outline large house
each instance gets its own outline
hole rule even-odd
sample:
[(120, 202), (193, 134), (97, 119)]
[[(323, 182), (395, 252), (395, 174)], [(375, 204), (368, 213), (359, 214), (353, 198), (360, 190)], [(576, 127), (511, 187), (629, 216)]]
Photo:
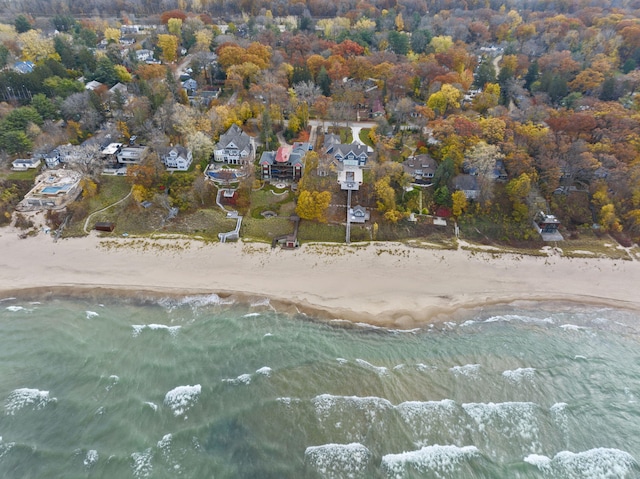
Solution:
[(333, 134), (329, 134), (325, 136), (323, 148), (326, 155), (329, 155), (338, 161), (345, 164), (362, 167), (365, 166), (370, 155), (369, 148), (365, 145), (357, 143), (347, 144), (341, 144), (338, 136)]
[(304, 158), (309, 150), (307, 144), (302, 144), (294, 147), (289, 145), (282, 146), (276, 151), (264, 151), (260, 159), (261, 177), (265, 180), (284, 180), (297, 181), (302, 177), (304, 170)]
[(26, 194), (24, 198), (17, 206), (17, 211), (26, 211), (38, 209), (59, 209), (63, 208), (78, 197), (82, 190), (80, 183), (82, 178), (82, 174), (76, 171), (58, 169), (60, 170), (48, 170), (37, 177), (34, 187)]
[(239, 165), (252, 161), (255, 153), (255, 149), (253, 137), (249, 136), (238, 125), (234, 124), (221, 136), (219, 142), (216, 144), (214, 152), (214, 161), (235, 165)]
[(431, 185), (437, 168), (437, 162), (428, 155), (424, 154), (407, 158), (402, 164), (404, 171), (413, 178), (413, 181), (418, 184), (427, 185)]
[(118, 163), (123, 164), (138, 164), (142, 162), (146, 157), (149, 150), (147, 146), (128, 146), (120, 149), (116, 156)]
[(192, 151), (180, 145), (158, 149), (158, 153), (159, 157), (167, 169), (171, 170), (184, 171), (188, 170), (193, 160)]

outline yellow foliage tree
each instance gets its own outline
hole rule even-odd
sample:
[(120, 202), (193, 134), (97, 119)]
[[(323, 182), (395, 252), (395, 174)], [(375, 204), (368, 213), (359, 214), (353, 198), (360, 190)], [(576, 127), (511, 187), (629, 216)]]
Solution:
[(443, 53), (449, 50), (454, 44), (451, 36), (446, 36), (442, 35), (440, 36), (436, 36), (431, 39), (430, 45), (434, 49), (435, 53)]
[(170, 18), (167, 24), (167, 28), (170, 34), (177, 36), (175, 37), (180, 37), (182, 29), (182, 19), (178, 18)]
[(320, 192), (304, 190), (299, 195), (296, 208), (296, 213), (300, 218), (310, 220), (316, 220), (320, 222), (326, 222), (326, 210), (328, 209), (331, 199), (331, 193), (327, 191)]
[(167, 34), (159, 34), (157, 42), (162, 51), (163, 59), (168, 62), (174, 62), (177, 58), (177, 51), (179, 43), (179, 39), (175, 35)]
[(395, 24), (397, 32), (398, 31), (403, 31), (405, 27), (404, 22), (402, 15), (402, 13), (398, 13), (395, 19)]
[(49, 58), (60, 61), (60, 57), (56, 52), (54, 47), (53, 38), (46, 38), (42, 36), (40, 30), (33, 30), (33, 29), (18, 35), (18, 40), (22, 47), (22, 56), (24, 60), (29, 60), (35, 62), (43, 61)]
[(121, 33), (120, 28), (108, 27), (104, 29), (104, 37), (107, 42), (114, 43), (118, 43), (120, 39)]
[(197, 51), (208, 51), (210, 46), (213, 39), (213, 32), (209, 29), (204, 28), (199, 30), (195, 33), (196, 44), (195, 45)]
[(95, 182), (88, 178), (84, 178), (81, 182), (82, 194), (83, 198), (91, 198), (95, 196), (98, 188)]
[(463, 191), (457, 190), (451, 194), (452, 200), (452, 212), (453, 216), (457, 218), (461, 216), (468, 206), (468, 201)]
[(115, 65), (114, 68), (116, 72), (119, 82), (126, 83), (128, 83), (132, 81), (132, 77), (131, 75), (126, 68), (122, 65)]

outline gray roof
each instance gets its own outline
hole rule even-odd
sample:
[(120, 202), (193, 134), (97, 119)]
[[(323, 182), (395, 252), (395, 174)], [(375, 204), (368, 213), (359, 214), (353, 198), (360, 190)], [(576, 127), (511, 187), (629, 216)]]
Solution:
[(175, 151), (178, 157), (182, 156), (184, 158), (188, 157), (189, 150), (185, 147), (180, 145), (176, 145), (171, 147), (161, 147), (157, 149), (158, 155), (163, 158), (170, 156), (171, 151)]
[(477, 191), (480, 189), (477, 177), (473, 175), (467, 174), (461, 174), (454, 177), (453, 182), (455, 190), (472, 191)]
[(341, 143), (340, 138), (340, 136), (336, 134), (326, 134), (324, 138), (323, 146), (326, 150), (333, 146), (334, 145), (339, 144)]
[(340, 156), (343, 158), (347, 156), (349, 153), (353, 153), (355, 157), (360, 157), (363, 155), (367, 158), (369, 157), (368, 146), (355, 143), (351, 144), (338, 144), (334, 145), (326, 152), (331, 154), (335, 157)]
[(406, 159), (402, 164), (404, 171), (408, 174), (415, 177), (416, 175), (424, 176), (429, 173), (434, 174), (437, 168), (437, 162), (428, 155), (424, 154)]
[(230, 128), (223, 134), (221, 135), (220, 139), (215, 148), (218, 150), (226, 149), (231, 142), (236, 145), (239, 151), (243, 151), (249, 148), (251, 141), (251, 137), (244, 132), (237, 124), (232, 124)]

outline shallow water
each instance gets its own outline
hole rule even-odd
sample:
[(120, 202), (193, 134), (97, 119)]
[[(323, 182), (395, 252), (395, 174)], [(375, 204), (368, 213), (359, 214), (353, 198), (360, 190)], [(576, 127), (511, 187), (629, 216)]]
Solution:
[(478, 312), (471, 321), (446, 323), (408, 332), (321, 322), (275, 312), (266, 300), (249, 306), (226, 304), (215, 295), (139, 304), (129, 302), (47, 299), (40, 302), (10, 299), (0, 301), (0, 464), (0, 478), (204, 478), (640, 478), (640, 339), (638, 314), (618, 310), (556, 306), (552, 310), (508, 309)]

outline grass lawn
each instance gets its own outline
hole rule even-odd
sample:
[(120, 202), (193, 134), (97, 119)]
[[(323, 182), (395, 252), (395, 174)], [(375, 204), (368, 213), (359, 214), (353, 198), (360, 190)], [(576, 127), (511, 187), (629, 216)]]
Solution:
[(369, 146), (373, 148), (375, 146), (369, 137), (369, 134), (371, 130), (370, 128), (364, 128), (360, 130), (359, 134), (359, 138), (364, 144)]
[(293, 233), (294, 226), (288, 217), (279, 217), (255, 219), (256, 218), (245, 217), (240, 232), (241, 238), (251, 240), (263, 241), (269, 243), (275, 237)]
[(36, 176), (41, 173), (41, 169), (29, 169), (25, 171), (9, 171), (4, 175), (8, 180), (13, 181), (27, 181), (34, 182)]
[(313, 222), (309, 221), (301, 220), (299, 230), (299, 238), (300, 242), (328, 242), (345, 243), (346, 227), (343, 225), (332, 225)]
[(261, 213), (265, 211), (273, 211), (280, 215), (292, 214), (291, 213), (293, 202), (293, 193), (289, 191), (284, 194), (274, 194), (274, 189), (270, 186), (266, 186), (262, 189), (257, 191), (252, 191), (251, 198), (251, 217), (257, 219), (262, 219)]

